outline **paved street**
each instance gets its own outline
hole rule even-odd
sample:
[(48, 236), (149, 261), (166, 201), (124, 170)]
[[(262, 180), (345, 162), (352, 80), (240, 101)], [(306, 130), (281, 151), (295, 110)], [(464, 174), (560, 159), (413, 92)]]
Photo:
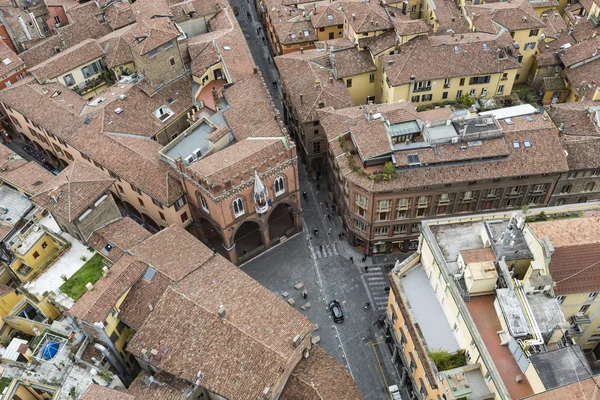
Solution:
[[(376, 323), (379, 316), (385, 313), (387, 301), (387, 273), (392, 269), (388, 266), (397, 258), (405, 258), (407, 255), (378, 258), (374, 261), (370, 256), (365, 264), (360, 261), (362, 256), (344, 241), (340, 242), (338, 235), (341, 231), (339, 217), (328, 218), (325, 202), (331, 203), (330, 195), (322, 190), (317, 190), (315, 181), (309, 183), (305, 170), (301, 165), (299, 174), (303, 190), (307, 191), (309, 200), (303, 203), (303, 220), (304, 231), (287, 241), (243, 265), (242, 269), (276, 294), (283, 296), (284, 291), (296, 301), (295, 308), (305, 315), (319, 327), (315, 334), (320, 336), (320, 345), (348, 368), (366, 399), (372, 400), (387, 399), (386, 387), (399, 382), (398, 378), (390, 363), (390, 355), (386, 344), (382, 342), (382, 332)], [(337, 299), (342, 304), (345, 320), (342, 324), (334, 324), (327, 308), (328, 301)], [(292, 287), (302, 281), (309, 295), (306, 300), (302, 298), (301, 291)], [(311, 308), (304, 312), (300, 307), (310, 301)], [(316, 238), (312, 232), (315, 226), (319, 232)], [(365, 265), (370, 266), (367, 273), (364, 269)], [(372, 305), (365, 310), (366, 302)]]

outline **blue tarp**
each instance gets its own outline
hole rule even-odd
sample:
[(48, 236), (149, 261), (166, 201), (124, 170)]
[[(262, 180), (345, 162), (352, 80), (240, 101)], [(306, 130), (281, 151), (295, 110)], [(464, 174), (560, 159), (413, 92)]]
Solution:
[(44, 359), (49, 360), (55, 357), (58, 352), (59, 348), (59, 343), (53, 341), (49, 341), (43, 349), (42, 352), (42, 356)]

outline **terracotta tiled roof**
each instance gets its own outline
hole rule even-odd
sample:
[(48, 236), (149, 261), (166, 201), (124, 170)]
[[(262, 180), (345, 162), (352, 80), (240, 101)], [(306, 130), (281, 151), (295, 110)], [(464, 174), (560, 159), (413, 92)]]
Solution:
[(114, 400), (135, 400), (135, 396), (126, 392), (108, 388), (94, 384), (87, 387), (85, 392), (81, 395), (80, 400), (105, 400), (109, 399)]
[(344, 133), (352, 126), (356, 124), (359, 120), (364, 119), (364, 113), (361, 107), (357, 106), (358, 107), (353, 107), (336, 110), (330, 107), (318, 111), (319, 121), (325, 132), (329, 140), (337, 138), (340, 135)]
[(496, 261), (495, 255), (491, 247), (487, 247), (489, 248), (485, 248), (460, 251), (460, 255), (461, 254), (465, 263), (466, 264), (479, 263), (489, 261)]
[(68, 312), (70, 315), (92, 324), (96, 322), (104, 322), (108, 315), (113, 309), (119, 298), (124, 295), (142, 275), (146, 270), (148, 266), (142, 262), (135, 262), (130, 255), (124, 254), (109, 270), (108, 276), (100, 279), (94, 286), (92, 290), (85, 293), (74, 305)]
[(10, 149), (3, 144), (0, 144), (0, 171), (4, 172), (8, 172), (22, 166), (28, 162), (28, 161), (23, 158), (15, 153)]
[(171, 225), (171, 226), (157, 233), (131, 249), (131, 254), (133, 254), (136, 260), (144, 262), (163, 274), (173, 281), (178, 281), (183, 278), (202, 265), (213, 256), (213, 252), (207, 247), (190, 234), (182, 234), (186, 231), (177, 225)]
[(493, 20), (510, 31), (524, 30), (528, 29), (543, 28), (544, 24), (537, 13), (527, 0), (516, 0), (518, 1), (481, 4), (477, 6), (482, 10), (486, 9), (493, 14)]
[(275, 120), (276, 112), (268, 90), (260, 74), (252, 74), (225, 89), (224, 94), (230, 108), (223, 113), (224, 117), (235, 136), (238, 141), (252, 137), (279, 137), (283, 136), (282, 128), (279, 123)]
[[(255, 397), (266, 387), (272, 387), (281, 374), (280, 370), (294, 351), (292, 340), (297, 335), (305, 339), (314, 327), (305, 317), (290, 309), (288, 305), (222, 257), (215, 255), (206, 263), (166, 291), (144, 324), (128, 343), (128, 350), (138, 357), (142, 356), (142, 349), (157, 349), (160, 356), (150, 361), (159, 369), (191, 382), (197, 380), (197, 372), (201, 371), (201, 385), (229, 399), (247, 399)], [(221, 304), (226, 312), (222, 321), (217, 313)], [(180, 227), (182, 234), (190, 235)], [(164, 334), (168, 326), (169, 335)]]
[(592, 377), (587, 379), (554, 389), (546, 391), (523, 398), (529, 400), (570, 400), (593, 399), (598, 393), (600, 385), (600, 378)]
[(20, 68), (25, 66), (23, 61), (9, 46), (2, 42), (0, 42), (0, 76), (11, 75), (15, 71)]
[[(411, 76), (416, 81), (420, 81), (462, 76), (470, 76), (497, 73), (518, 68), (519, 64), (514, 57), (499, 58), (496, 49), (504, 49), (505, 45), (510, 42), (510, 36), (506, 32), (497, 38), (492, 35), (480, 34), (475, 37), (469, 36), (461, 40), (457, 37), (424, 37), (416, 38), (401, 46), (402, 54), (381, 57), (382, 65), (392, 86), (397, 86), (411, 82)], [(438, 55), (433, 61), (429, 56), (432, 52)], [(485, 43), (487, 50), (483, 47)]]
[(133, 58), (127, 41), (126, 36), (131, 30), (135, 28), (135, 25), (128, 25), (105, 36), (98, 40), (98, 41), (104, 50), (107, 67), (112, 68), (129, 63), (133, 63)]
[(360, 1), (356, 2), (343, 2), (343, 12), (349, 25), (353, 28), (354, 32), (359, 33), (363, 33), (382, 30), (393, 29), (393, 25), (390, 20), (383, 7), (377, 2), (367, 2)]
[(565, 76), (567, 77), (569, 82), (575, 90), (580, 98), (584, 100), (591, 100), (600, 89), (600, 58), (579, 66), (573, 66), (564, 72)]
[(316, 9), (307, 7), (307, 9), (311, 9), (314, 10), (311, 18), (311, 22), (314, 28), (318, 29), (319, 28), (332, 26), (343, 25), (344, 23), (344, 14), (338, 8), (344, 3), (332, 3), (325, 5), (317, 5)]
[(574, 64), (579, 63), (585, 60), (592, 58), (595, 51), (600, 48), (600, 36), (581, 43), (576, 44), (560, 52), (559, 56), (561, 60), (566, 67), (570, 67)]
[(77, 218), (108, 190), (115, 180), (107, 176), (96, 169), (81, 162), (75, 161), (66, 168), (58, 175), (41, 187), (35, 196), (31, 199), (34, 203), (63, 218), (70, 222)]
[(167, 17), (171, 16), (171, 12), (169, 8), (168, 4), (166, 0), (143, 0), (134, 2), (132, 6), (133, 12), (135, 17), (138, 22), (142, 20), (149, 20), (155, 17)]
[[(430, 27), (424, 20), (420, 19), (412, 20), (408, 15), (404, 15), (398, 10), (396, 10), (391, 20), (394, 25), (395, 30), (398, 36), (409, 36), (411, 35), (428, 33), (431, 29)], [(381, 37), (389, 33), (387, 32), (377, 37)], [(395, 43), (395, 36), (394, 38), (394, 45)]]
[(549, 265), (551, 276), (556, 283), (554, 290), (556, 295), (593, 292), (600, 290), (600, 280), (599, 267), (587, 268), (600, 259), (600, 217), (577, 218), (530, 223), (529, 225), (539, 241), (548, 236), (554, 248)]
[[(568, 170), (565, 154), (556, 129), (550, 121), (544, 121), (541, 115), (536, 114), (533, 121), (528, 121), (521, 117), (512, 118), (513, 125), (507, 125), (503, 120), (499, 123), (504, 133), (504, 137), (508, 144), (517, 139), (521, 144), (525, 140), (529, 140), (532, 144), (532, 148), (525, 148), (521, 145), (518, 150), (509, 145), (510, 154), (507, 158), (476, 163), (454, 163), (438, 167), (420, 167), (404, 169), (397, 172), (392, 180), (376, 182), (368, 177), (352, 172), (345, 157), (340, 157), (336, 159), (344, 176), (367, 190), (376, 191), (396, 190), (400, 188), (421, 187), (434, 184), (442, 184), (525, 175), (539, 175), (545, 173), (560, 173)], [(329, 142), (335, 156), (343, 152), (338, 142), (334, 140)]]
[(116, 30), (135, 22), (135, 19), (131, 5), (129, 3), (121, 2), (112, 2), (105, 10), (105, 18), (112, 30)]
[(134, 51), (140, 55), (144, 55), (150, 51), (159, 47), (175, 39), (179, 36), (179, 32), (169, 18), (155, 18), (151, 19), (137, 19), (138, 23), (136, 25), (129, 33), (130, 38), (128, 39), (133, 52)]
[(456, 3), (451, 0), (433, 0), (435, 13), (435, 17), (437, 18), (438, 28), (436, 35), (446, 35), (452, 32), (459, 34), (471, 32), (471, 31), (468, 21), (456, 6)]
[[(287, 93), (288, 98), (298, 113), (298, 119), (302, 122), (314, 121), (318, 119), (316, 112), (320, 107), (322, 101), (322, 107), (331, 107), (338, 109), (355, 105), (344, 82), (335, 79), (329, 69), (321, 64), (323, 56), (322, 52), (314, 51), (305, 51), (304, 54), (292, 53), (277, 57), (276, 62), (280, 72), (282, 81)], [(304, 96), (300, 102), (300, 94)]]
[(316, 399), (339, 400), (360, 400), (364, 398), (346, 369), (336, 360), (319, 346), (313, 346), (307, 359), (303, 359), (298, 365), (292, 374), (281, 396), (281, 400), (312, 400)]
[(555, 104), (545, 107), (548, 113), (555, 124), (559, 129), (562, 135), (573, 136), (591, 136), (600, 137), (600, 127), (595, 125), (592, 119), (594, 116), (589, 111), (590, 107), (594, 107), (600, 105), (596, 102), (589, 101), (585, 102), (574, 102)]
[(355, 144), (360, 155), (363, 160), (387, 153), (392, 153), (392, 147), (390, 139), (386, 130), (382, 122), (378, 120), (370, 122), (364, 118), (349, 129), (353, 138), (352, 139)]
[(87, 64), (100, 57), (104, 56), (104, 51), (95, 39), (88, 39), (60, 53), (30, 69), (29, 72), (37, 79), (39, 83), (43, 83), (51, 79), (55, 78), (76, 68)]
[(174, 17), (176, 22), (179, 23), (183, 22), (203, 16), (212, 15), (228, 5), (226, 1), (218, 0), (210, 1), (212, 0), (186, 0), (182, 1), (178, 0), (168, 0), (168, 3), (171, 13)]
[[(236, 82), (253, 73), (254, 69), (254, 63), (250, 54), (242, 31), (230, 8), (226, 7), (216, 14), (209, 22), (211, 31), (205, 34), (193, 37), (187, 40), (192, 60), (192, 73), (196, 76), (200, 76), (205, 72), (206, 68), (218, 61), (217, 57), (221, 57), (227, 68), (226, 70), (232, 82)], [(213, 49), (207, 47), (212, 45)]]
[(134, 283), (120, 307), (121, 312), (119, 318), (130, 327), (135, 330), (139, 330), (158, 302), (168, 287), (173, 281), (160, 272), (157, 272), (151, 280), (141, 278)]
[[(185, 393), (172, 387), (169, 382), (164, 382), (167, 384), (158, 383), (152, 384), (148, 386), (143, 382), (144, 378), (151, 376), (145, 371), (141, 371), (140, 373), (126, 391), (129, 394), (135, 396), (135, 400), (179, 400), (184, 398)], [(110, 400), (119, 400), (111, 397)]]
[[(127, 97), (123, 99), (115, 99), (108, 105), (102, 107), (103, 117), (103, 130), (107, 132), (140, 136), (145, 137), (153, 137), (174, 121), (185, 115), (192, 107), (191, 93), (192, 89), (192, 80), (190, 76), (185, 76), (156, 91), (154, 95), (148, 96), (138, 85), (127, 91)], [(166, 106), (173, 112), (173, 116), (163, 121), (152, 114), (162, 106)], [(119, 108), (123, 111), (118, 114), (113, 111)], [(103, 95), (107, 97), (108, 93)]]
[(99, 23), (96, 17), (102, 12), (98, 7), (95, 2), (91, 1), (72, 8), (66, 12), (71, 19), (73, 23), (57, 29), (60, 35), (53, 35), (49, 38), (25, 51), (19, 55), (29, 68), (41, 63), (57, 54), (55, 50), (57, 48), (63, 51), (87, 39), (98, 39), (112, 32), (108, 24)]
[[(269, 160), (273, 157), (277, 158), (280, 153), (287, 153), (287, 150), (284, 137), (275, 137), (266, 139), (247, 139), (225, 148), (210, 156), (196, 161), (190, 165), (190, 168), (209, 181), (222, 184), (229, 181), (234, 181), (237, 179), (243, 179), (254, 174), (254, 170), (260, 166), (265, 160)], [(216, 158), (220, 162), (215, 162)]]
[[(557, 38), (559, 35), (568, 33), (567, 25), (563, 17), (556, 11), (551, 10), (545, 11), (542, 15), (542, 20), (545, 26), (542, 31), (546, 36), (546, 38), (550, 39)], [(547, 2), (539, 2), (539, 4), (543, 4)]]
[[(115, 262), (123, 255), (125, 251), (129, 250), (150, 237), (152, 234), (130, 218), (126, 217), (111, 223), (94, 231), (88, 240), (88, 244), (97, 251), (110, 260)], [(109, 244), (112, 246), (109, 252), (105, 248)]]
[(336, 51), (335, 50), (330, 53), (330, 57), (332, 57), (332, 62), (333, 66), (336, 71), (339, 78), (345, 78), (362, 74), (376, 71), (377, 69), (369, 52), (367, 51), (361, 51), (356, 48), (342, 50)]
[(0, 178), (11, 185), (22, 189), (28, 194), (32, 195), (39, 191), (43, 186), (43, 185), (55, 177), (55, 176), (35, 162), (31, 161), (26, 163), (20, 167), (6, 172), (0, 172)]

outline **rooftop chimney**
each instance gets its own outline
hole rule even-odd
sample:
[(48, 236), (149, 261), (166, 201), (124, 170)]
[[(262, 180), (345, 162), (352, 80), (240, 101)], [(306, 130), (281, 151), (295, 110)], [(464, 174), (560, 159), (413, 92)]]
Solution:
[(319, 88), (321, 87), (321, 83), (320, 80), (315, 80), (315, 88)]
[(304, 50), (304, 49), (302, 46), (300, 49), (300, 53), (303, 54)]
[(325, 104), (326, 103), (322, 100), (320, 100), (318, 104), (319, 108), (324, 108)]
[(220, 305), (217, 313), (220, 319), (224, 319), (226, 315), (226, 313), (225, 309), (223, 305)]
[(355, 21), (356, 19), (356, 14), (353, 13), (351, 17), (352, 17), (352, 21)]
[(303, 94), (301, 94), (299, 95), (300, 99), (300, 105), (303, 105)]

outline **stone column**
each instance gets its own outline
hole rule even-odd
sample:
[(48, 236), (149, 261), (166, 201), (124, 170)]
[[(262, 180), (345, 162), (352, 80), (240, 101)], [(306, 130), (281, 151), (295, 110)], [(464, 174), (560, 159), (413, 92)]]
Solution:
[(269, 226), (267, 223), (264, 227), (260, 227), (259, 232), (260, 230), (262, 241), (262, 242), (265, 248), (268, 248), (270, 244), (270, 239)]
[(238, 261), (236, 246), (234, 242), (231, 247), (227, 247), (226, 243), (224, 243), (225, 250), (227, 251), (229, 256), (230, 262), (237, 265)]
[(296, 210), (298, 211), (292, 211), (293, 220), (294, 224), (296, 230), (300, 232), (303, 229), (302, 224), (302, 211), (300, 210)]

